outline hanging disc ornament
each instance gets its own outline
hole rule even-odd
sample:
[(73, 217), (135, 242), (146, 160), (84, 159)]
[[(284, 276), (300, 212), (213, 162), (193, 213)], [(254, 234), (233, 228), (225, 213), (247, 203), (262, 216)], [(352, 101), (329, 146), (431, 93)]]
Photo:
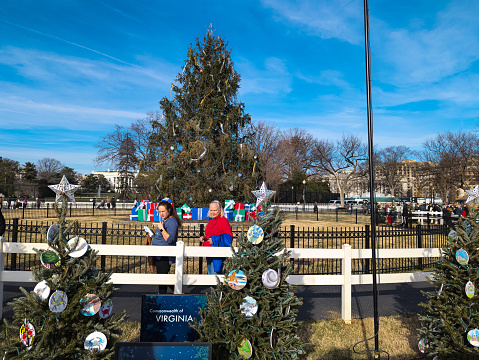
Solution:
[(479, 329), (475, 328), (476, 329), (470, 330), (467, 334), (467, 338), (470, 344), (476, 347), (479, 347)]
[(100, 309), (101, 305), (101, 301), (99, 297), (97, 295), (93, 294), (88, 294), (80, 300), (80, 306), (82, 306), (81, 310), (80, 308), (80, 313), (85, 316), (92, 316), (96, 314)]
[(247, 339), (243, 339), (238, 348), (238, 352), (244, 359), (248, 359), (252, 357), (253, 350), (250, 341)]
[(109, 299), (104, 302), (99, 311), (99, 314), (100, 318), (105, 319), (109, 317), (112, 313), (113, 308), (113, 304), (111, 299)]
[(453, 240), (458, 240), (458, 235), (456, 231), (455, 230), (451, 230), (448, 234), (448, 237)]
[(418, 344), (418, 348), (421, 353), (425, 353), (426, 346), (427, 347), (428, 347), (424, 339), (420, 339)]
[(467, 252), (463, 249), (462, 248), (458, 250), (457, 249), (455, 257), (458, 263), (462, 265), (467, 265), (469, 260), (469, 256)]
[(250, 242), (256, 245), (257, 244), (261, 243), (263, 241), (264, 235), (263, 229), (259, 226), (258, 225), (254, 225), (250, 227), (247, 233), (247, 237)]
[(66, 293), (60, 290), (56, 290), (50, 297), (49, 302), (49, 307), (51, 311), (56, 313), (60, 313), (64, 311), (68, 303), (68, 297)]
[(25, 320), (24, 321), (20, 328), (20, 332), (19, 333), (21, 342), (26, 346), (29, 347), (32, 345), (36, 332), (34, 326), (29, 322)]
[(33, 291), (39, 296), (42, 301), (47, 300), (50, 294), (50, 288), (47, 284), (46, 280), (43, 280), (36, 285)]
[(96, 350), (101, 351), (105, 349), (107, 345), (107, 340), (106, 336), (102, 333), (97, 331), (90, 333), (87, 337), (84, 342), (84, 348), (87, 350), (91, 351)]
[(54, 224), (50, 226), (47, 232), (47, 242), (51, 244), (59, 232), (59, 226), (55, 224)]
[[(84, 238), (80, 237), (74, 237), (68, 241), (67, 246), (71, 251), (70, 250), (69, 256), (74, 258), (78, 258), (83, 256), (87, 251), (89, 246), (87, 242)], [(73, 249), (74, 245), (76, 247)]]
[(227, 278), (228, 284), (232, 289), (237, 290), (243, 289), (247, 282), (247, 278), (244, 273), (240, 270), (233, 270), (228, 274)]
[(273, 289), (277, 287), (279, 283), (280, 278), (278, 274), (275, 270), (271, 269), (268, 269), (262, 273), (262, 281), (264, 286), (270, 289)]
[(473, 283), (469, 280), (466, 285), (465, 288), (465, 292), (468, 298), (473, 298), (474, 296), (475, 291), (475, 287)]
[(258, 306), (256, 300), (250, 296), (246, 296), (243, 300), (245, 301), (240, 305), (240, 309), (242, 314), (245, 314), (246, 318), (251, 318), (256, 314), (258, 310)]
[(61, 265), (61, 261), (59, 256), (55, 251), (49, 250), (45, 250), (41, 255), (41, 262), (43, 266), (49, 269), (53, 269), (57, 268)]

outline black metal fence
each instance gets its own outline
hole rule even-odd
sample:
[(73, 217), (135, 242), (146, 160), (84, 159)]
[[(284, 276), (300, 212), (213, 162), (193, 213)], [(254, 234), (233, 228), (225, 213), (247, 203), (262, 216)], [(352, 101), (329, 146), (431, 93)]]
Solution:
[[(371, 245), (370, 225), (359, 228), (300, 228), (293, 225), (279, 230), (286, 247), (295, 248), (315, 248), (338, 249), (347, 242), (354, 249), (368, 249)], [(412, 228), (400, 228), (389, 226), (377, 227), (376, 247), (380, 249), (407, 248), (436, 248), (445, 246), (449, 228), (441, 225), (419, 226)], [(104, 222), (100, 224), (80, 224), (79, 235), (83, 237), (91, 244), (138, 245), (143, 244), (146, 236), (143, 226), (137, 223), (109, 225)], [(16, 242), (39, 243), (44, 241), (41, 234), (42, 230), (46, 232), (48, 228), (55, 221), (35, 221), (12, 219), (7, 222), (6, 241)], [(109, 271), (124, 273), (148, 273), (146, 257), (126, 256), (101, 256), (99, 267)], [(437, 258), (409, 258), (395, 259), (378, 259), (377, 265), (378, 273), (403, 272), (432, 269)], [(341, 259), (311, 259), (290, 259), (294, 266), (294, 274), (341, 274)], [(10, 270), (28, 270), (41, 266), (38, 254), (5, 254), (5, 266)], [(179, 238), (188, 246), (199, 246), (199, 238), (204, 232), (204, 223), (196, 227), (185, 226), (179, 230)], [(185, 274), (206, 274), (206, 258), (185, 258), (184, 268)], [(352, 274), (366, 274), (371, 272), (371, 263), (369, 259), (353, 259)], [(246, 226), (233, 226), (234, 246), (239, 236), (247, 231)]]

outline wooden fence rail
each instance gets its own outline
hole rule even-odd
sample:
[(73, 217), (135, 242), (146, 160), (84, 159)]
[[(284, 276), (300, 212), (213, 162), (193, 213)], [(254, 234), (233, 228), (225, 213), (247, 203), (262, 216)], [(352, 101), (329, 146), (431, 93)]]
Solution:
[[(175, 247), (167, 247), (136, 245), (114, 245), (90, 244), (92, 249), (98, 251), (99, 255), (118, 256), (171, 256), (176, 258), (175, 274), (149, 274), (127, 273), (112, 273), (111, 282), (115, 284), (144, 284), (149, 285), (156, 284), (174, 285), (174, 294), (181, 294), (183, 285), (216, 285), (216, 275), (184, 274), (183, 269), (183, 264), (185, 257), (232, 257), (232, 250), (228, 248), (210, 248), (194, 246), (185, 246), (184, 242), (179, 241)], [(341, 298), (342, 319), (349, 324), (351, 320), (351, 286), (359, 284), (372, 284), (372, 274), (352, 275), (352, 259), (372, 259), (372, 249), (352, 249), (349, 244), (344, 244), (341, 249), (288, 248), (292, 259), (312, 258), (319, 259), (340, 259), (342, 264), (340, 275), (291, 275), (287, 277), (286, 282), (296, 285), (336, 285), (342, 287)], [(0, 249), (0, 305), (3, 303), (3, 282), (35, 282), (31, 271), (6, 271), (4, 267), (4, 254), (35, 254), (34, 249), (48, 250), (48, 244), (42, 243), (20, 243), (6, 242), (2, 240), (2, 245)], [(376, 255), (378, 259), (416, 258), (441, 257), (442, 253), (440, 248), (405, 248), (401, 249), (378, 249)], [(425, 281), (430, 272), (378, 274), (377, 279), (378, 283), (396, 283)], [(224, 275), (218, 275), (219, 280), (224, 280)], [(4, 315), (2, 306), (0, 317)]]

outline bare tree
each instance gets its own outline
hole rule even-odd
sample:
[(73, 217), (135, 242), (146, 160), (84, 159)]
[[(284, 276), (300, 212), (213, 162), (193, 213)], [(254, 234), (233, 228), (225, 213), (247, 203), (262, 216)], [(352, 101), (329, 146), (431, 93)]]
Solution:
[(367, 158), (368, 153), (366, 145), (362, 143), (359, 137), (351, 134), (347, 135), (343, 134), (342, 138), (335, 143), (328, 140), (318, 140), (314, 142), (313, 158), (315, 163), (315, 166), (319, 173), (332, 175), (334, 177), (339, 190), (341, 202), (341, 206), (344, 206), (344, 196), (350, 182), (354, 179), (361, 177), (362, 173), (359, 169), (361, 165)]
[(313, 169), (313, 160), (312, 153), (314, 149), (314, 138), (304, 129), (293, 128), (283, 133), (282, 139), (279, 143), (278, 150), (279, 161), (283, 174), (284, 178), (291, 179), (297, 173), (302, 173), (306, 174)]
[(403, 166), (402, 161), (407, 160), (413, 153), (407, 146), (393, 146), (392, 147), (388, 147), (377, 152), (377, 158), (376, 156), (378, 173), (377, 181), (383, 184), (394, 197), (398, 192), (402, 192), (402, 189), (398, 189), (398, 186), (403, 178), (402, 172), (401, 171)]
[(479, 148), (479, 140), (476, 134), (459, 131), (457, 132), (446, 132), (437, 134), (435, 138), (427, 139), (424, 143), (424, 148), (423, 156), (426, 163), (424, 170), (428, 176), (429, 182), (429, 187), (434, 186), (438, 193), (442, 195), (448, 203), (456, 192), (458, 187), (464, 189), (477, 179)]
[(52, 158), (47, 158), (47, 157), (38, 161), (36, 165), (37, 173), (39, 179), (44, 179), (47, 183), (51, 183), (58, 175), (64, 166), (59, 160)]

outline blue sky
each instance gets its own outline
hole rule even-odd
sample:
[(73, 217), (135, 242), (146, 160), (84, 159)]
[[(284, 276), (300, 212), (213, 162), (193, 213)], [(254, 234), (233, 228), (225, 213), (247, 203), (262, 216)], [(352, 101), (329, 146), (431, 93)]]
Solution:
[[(96, 155), (95, 144), (117, 124), (126, 126), (150, 112), (159, 110), (158, 100), (169, 94), (171, 84), (184, 63), (189, 45), (213, 23), (216, 34), (226, 38), (232, 51), (235, 68), (243, 77), (239, 96), (254, 121), (266, 121), (284, 129), (301, 126), (318, 138), (338, 139), (343, 133), (358, 134), (367, 142), (367, 125), (364, 59), (363, 0), (310, 0), (174, 1), (46, 0), (42, 1), (2, 0), (0, 8), (0, 155), (22, 163), (52, 156), (83, 174), (96, 169), (91, 162)], [(442, 131), (473, 131), (479, 111), (479, 1), (405, 0), (397, 1), (371, 0), (370, 7), (372, 74), (372, 97), (374, 112), (374, 143), (381, 147), (403, 145), (420, 150), (423, 141)]]

